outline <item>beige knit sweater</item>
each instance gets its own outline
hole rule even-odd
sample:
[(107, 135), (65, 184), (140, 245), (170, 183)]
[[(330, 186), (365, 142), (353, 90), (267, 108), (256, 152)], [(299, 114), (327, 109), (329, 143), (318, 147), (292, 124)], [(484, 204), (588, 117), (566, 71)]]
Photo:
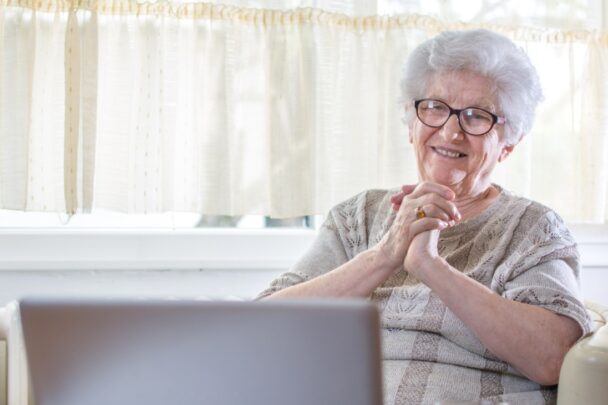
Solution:
[[(555, 402), (555, 387), (542, 387), (524, 377), (516, 370), (490, 353), (466, 325), (457, 318), (429, 288), (402, 270), (397, 273), (376, 289), (371, 298), (379, 307), (382, 317), (383, 372), (385, 404), (432, 404), (440, 400), (472, 400), (487, 399), (495, 403), (503, 401), (513, 404), (546, 404)], [(438, 251), (451, 265), (506, 298), (542, 307), (571, 318), (578, 322), (586, 335), (590, 330), (590, 320), (581, 301), (579, 286), (580, 264), (576, 244), (560, 217), (548, 208), (527, 199), (515, 196), (497, 186), (501, 192), (496, 201), (479, 215), (441, 232)], [(264, 297), (289, 286), (308, 280), (331, 270), (378, 243), (393, 222), (395, 215), (391, 209), (390, 196), (397, 191), (370, 190), (341, 203), (331, 210), (311, 248), (289, 271), (276, 279), (259, 297)]]

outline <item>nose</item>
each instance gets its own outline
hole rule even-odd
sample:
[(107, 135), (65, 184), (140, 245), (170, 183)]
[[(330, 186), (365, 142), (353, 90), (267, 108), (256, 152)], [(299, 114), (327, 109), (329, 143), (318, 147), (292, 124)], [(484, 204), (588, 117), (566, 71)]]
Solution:
[(464, 133), (461, 128), (459, 124), (458, 117), (456, 114), (452, 114), (449, 118), (447, 122), (441, 127), (440, 133), (446, 142), (452, 142), (464, 138)]

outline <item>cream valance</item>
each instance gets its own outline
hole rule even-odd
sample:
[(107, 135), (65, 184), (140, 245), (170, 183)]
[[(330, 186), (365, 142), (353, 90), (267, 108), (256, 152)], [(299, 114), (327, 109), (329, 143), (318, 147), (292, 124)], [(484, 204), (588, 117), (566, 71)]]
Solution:
[(423, 15), (371, 16), (354, 17), (315, 9), (265, 10), (198, 3), (112, 1), (0, 0), (0, 208), (74, 213), (102, 207), (127, 212), (189, 211), (210, 214), (262, 214), (282, 217), (325, 212), (332, 205), (366, 188), (389, 187), (416, 181), (416, 169), (398, 101), (401, 70), (408, 53), (420, 42), (442, 30), (484, 27), (504, 33), (526, 49), (537, 67), (547, 96), (533, 130), (499, 170), (496, 181), (514, 191), (546, 203), (571, 221), (604, 222), (608, 219), (608, 135), (604, 118), (608, 36), (605, 32), (539, 29), (531, 27), (450, 22)]

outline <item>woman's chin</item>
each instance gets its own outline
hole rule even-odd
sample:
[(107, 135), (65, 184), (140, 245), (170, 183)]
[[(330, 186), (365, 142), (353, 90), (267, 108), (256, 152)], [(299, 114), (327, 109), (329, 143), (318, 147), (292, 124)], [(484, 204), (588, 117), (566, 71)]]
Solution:
[(424, 178), (421, 180), (440, 184), (446, 186), (454, 190), (461, 184), (465, 178), (465, 174), (461, 172), (455, 173), (447, 173), (443, 172), (441, 173), (434, 173), (428, 176), (421, 176)]

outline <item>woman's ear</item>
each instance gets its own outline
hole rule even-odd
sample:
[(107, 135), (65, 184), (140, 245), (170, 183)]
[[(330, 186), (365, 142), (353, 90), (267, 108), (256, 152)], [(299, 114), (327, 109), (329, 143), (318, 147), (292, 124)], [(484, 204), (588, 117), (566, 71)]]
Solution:
[(498, 158), (498, 162), (503, 162), (511, 153), (514, 149), (517, 144), (518, 143), (514, 144), (507, 144), (503, 146)]
[(499, 163), (504, 161), (513, 151), (523, 136), (521, 138), (520, 136), (518, 141), (514, 143), (508, 143), (504, 145), (503, 146), (500, 152), (500, 155), (498, 155), (498, 161)]
[[(499, 163), (504, 161), (511, 153), (523, 138), (525, 134), (521, 133), (514, 141), (505, 142), (505, 143), (502, 147), (502, 148), (498, 157), (498, 161)], [(503, 138), (505, 135), (503, 132)], [(504, 138), (503, 139), (504, 142)]]

